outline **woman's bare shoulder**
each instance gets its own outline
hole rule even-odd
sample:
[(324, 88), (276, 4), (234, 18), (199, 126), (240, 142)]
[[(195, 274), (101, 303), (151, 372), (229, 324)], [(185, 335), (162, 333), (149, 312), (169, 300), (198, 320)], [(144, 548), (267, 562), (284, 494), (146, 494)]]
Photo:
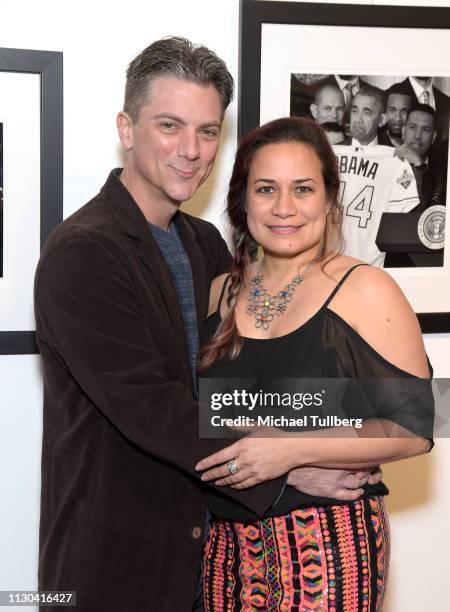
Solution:
[(331, 253), (324, 261), (322, 265), (324, 273), (334, 278), (336, 282), (340, 281), (347, 272), (347, 271), (356, 266), (361, 266), (368, 267), (364, 262), (342, 254), (337, 254)]
[(378, 352), (389, 361), (408, 372), (420, 376), (428, 376), (428, 370), (421, 331), (416, 315), (398, 284), (385, 270), (370, 266), (361, 266), (353, 270), (329, 306), (348, 323)]
[(352, 265), (347, 267), (344, 273), (351, 268), (355, 267), (344, 284), (345, 289), (342, 293), (343, 296), (357, 298), (358, 302), (364, 302), (366, 305), (373, 304), (373, 301), (381, 301), (387, 299), (390, 307), (409, 307), (409, 304), (401, 289), (392, 276), (383, 269), (365, 264), (356, 260), (352, 260)]

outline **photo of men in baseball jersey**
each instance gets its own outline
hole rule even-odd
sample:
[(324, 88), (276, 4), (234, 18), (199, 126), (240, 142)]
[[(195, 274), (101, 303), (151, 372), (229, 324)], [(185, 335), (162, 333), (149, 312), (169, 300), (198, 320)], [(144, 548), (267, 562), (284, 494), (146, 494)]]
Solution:
[(358, 147), (342, 145), (335, 145), (334, 150), (338, 159), (341, 181), (341, 202), (343, 206), (343, 218), (342, 227), (345, 244), (344, 252), (348, 255), (367, 262), (372, 265), (383, 267), (385, 255), (375, 244), (382, 213), (387, 212), (397, 212), (406, 213), (418, 206), (419, 200), (416, 181), (410, 164), (393, 156), (390, 148), (382, 145), (365, 147)]
[[(422, 252), (429, 250), (419, 242), (420, 228), (420, 214), (434, 206), (441, 223), (445, 216), (449, 148), (448, 141), (450, 113), (450, 78), (425, 76), (298, 74), (291, 75), (290, 115), (310, 116), (324, 128), (337, 156), (341, 177), (341, 201), (343, 208), (343, 233), (345, 240), (344, 253), (381, 267), (441, 266), (443, 259), (443, 246), (440, 251), (440, 259)], [(414, 224), (397, 222), (398, 244), (391, 246), (393, 253), (381, 250), (377, 244), (384, 244), (379, 232), (381, 219), (385, 213), (410, 213), (414, 215)], [(410, 257), (411, 242), (417, 242), (417, 249), (423, 253), (420, 257)], [(394, 218), (384, 216), (383, 227)]]

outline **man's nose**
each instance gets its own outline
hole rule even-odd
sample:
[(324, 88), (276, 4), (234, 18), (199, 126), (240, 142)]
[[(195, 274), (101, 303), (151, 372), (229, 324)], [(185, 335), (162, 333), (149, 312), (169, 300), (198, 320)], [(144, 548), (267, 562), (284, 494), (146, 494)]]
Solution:
[(199, 157), (199, 138), (197, 132), (194, 130), (189, 129), (185, 129), (181, 131), (178, 146), (178, 153), (180, 157), (183, 157), (191, 161), (193, 161)]

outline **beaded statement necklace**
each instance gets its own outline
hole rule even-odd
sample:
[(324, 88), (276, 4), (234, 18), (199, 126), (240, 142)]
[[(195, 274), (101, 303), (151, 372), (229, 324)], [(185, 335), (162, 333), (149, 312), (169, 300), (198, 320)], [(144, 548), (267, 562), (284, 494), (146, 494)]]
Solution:
[(263, 285), (263, 259), (259, 265), (256, 273), (250, 280), (250, 291), (248, 297), (248, 303), (246, 313), (255, 317), (255, 327), (267, 330), (275, 318), (284, 314), (295, 290), (304, 281), (305, 275), (316, 260), (311, 261), (305, 269), (294, 277), (283, 289), (273, 296), (267, 291)]

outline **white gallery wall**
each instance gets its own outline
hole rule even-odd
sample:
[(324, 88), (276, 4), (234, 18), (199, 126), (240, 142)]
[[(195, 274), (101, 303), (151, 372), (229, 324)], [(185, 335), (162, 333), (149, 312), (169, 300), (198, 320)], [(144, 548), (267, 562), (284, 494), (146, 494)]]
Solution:
[[(109, 1), (4, 0), (1, 4), (1, 47), (64, 51), (64, 216), (71, 214), (99, 190), (111, 168), (121, 164), (114, 119), (122, 103), (125, 70), (128, 61), (153, 40), (171, 34), (182, 35), (211, 47), (225, 60), (234, 76), (238, 76), (238, 0), (169, 0), (154, 2), (137, 0)], [(392, 492), (388, 499), (393, 537), (391, 576), (385, 610), (389, 612), (407, 612), (442, 611), (450, 609), (450, 595), (446, 587), (448, 571), (450, 493), (448, 469), (450, 462), (450, 440), (437, 440), (435, 449), (429, 455), (386, 466), (385, 479)], [(42, 386), (39, 356), (0, 356), (0, 590), (30, 590), (36, 588), (39, 507)], [(226, 187), (235, 151), (237, 103), (233, 103), (227, 114), (221, 151), (213, 174), (194, 201), (186, 204), (185, 209), (223, 226), (222, 213)], [(426, 347), (437, 377), (450, 377), (450, 333), (425, 337)], [(359, 4), (450, 6), (450, 0), (374, 2), (360, 0)], [(24, 181), (28, 173), (24, 166)]]

